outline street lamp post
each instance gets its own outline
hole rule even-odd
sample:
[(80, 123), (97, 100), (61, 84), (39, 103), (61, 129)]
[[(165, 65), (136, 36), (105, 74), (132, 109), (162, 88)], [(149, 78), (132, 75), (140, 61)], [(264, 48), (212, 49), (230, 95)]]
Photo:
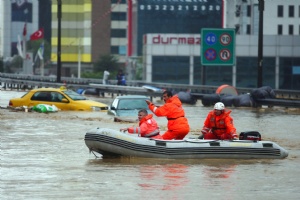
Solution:
[(263, 18), (264, 4), (264, 0), (259, 0), (259, 27), (258, 44), (258, 71), (257, 87), (262, 87), (263, 79), (262, 74), (263, 76)]
[(62, 10), (62, 0), (57, 0), (58, 6), (57, 4), (58, 8), (57, 12), (58, 24), (58, 36), (57, 53), (57, 81), (58, 83), (61, 82), (61, 26)]

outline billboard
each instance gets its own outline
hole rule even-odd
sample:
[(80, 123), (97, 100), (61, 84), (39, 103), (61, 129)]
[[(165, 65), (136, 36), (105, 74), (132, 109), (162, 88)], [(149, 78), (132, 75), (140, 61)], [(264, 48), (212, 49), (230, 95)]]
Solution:
[(202, 28), (222, 28), (223, 24), (223, 0), (140, 0), (133, 3), (133, 12), (135, 13), (133, 16), (133, 26), (137, 28), (132, 34), (137, 34), (132, 38), (137, 38), (137, 47), (133, 51), (138, 55), (142, 55), (142, 47), (143, 35), (149, 33), (161, 33), (184, 34), (198, 34)]
[(20, 1), (13, 0), (11, 6), (12, 9), (11, 14), (11, 21), (14, 22), (22, 22), (31, 23), (32, 21), (32, 3), (24, 0), (18, 0)]

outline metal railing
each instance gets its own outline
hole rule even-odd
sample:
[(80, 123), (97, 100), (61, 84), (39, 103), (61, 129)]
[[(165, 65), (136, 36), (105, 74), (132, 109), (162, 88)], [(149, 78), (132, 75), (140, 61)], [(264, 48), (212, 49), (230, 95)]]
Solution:
[[(59, 87), (65, 84), (74, 89), (78, 89), (80, 88), (84, 89), (91, 88), (97, 89), (103, 92), (126, 94), (138, 94), (150, 96), (161, 96), (161, 92), (153, 92), (145, 89), (140, 86), (146, 85), (150, 85), (158, 88), (175, 91), (190, 91), (193, 96), (198, 99), (201, 99), (204, 94), (212, 94), (217, 90), (218, 86), (198, 85), (178, 84), (149, 82), (141, 81), (127, 81), (127, 86), (122, 86), (116, 85), (117, 81), (115, 80), (110, 80), (108, 85), (102, 85), (102, 79), (79, 78), (65, 77), (61, 77), (61, 83), (56, 83), (56, 77), (46, 76), (27, 75), (21, 74), (16, 74), (0, 73), (0, 81), (5, 83), (6, 87), (20, 89), (24, 88), (41, 87)], [(274, 90), (276, 98), (287, 99), (300, 100), (300, 90)], [(252, 90), (257, 88), (236, 88), (238, 94), (242, 94), (251, 93)]]

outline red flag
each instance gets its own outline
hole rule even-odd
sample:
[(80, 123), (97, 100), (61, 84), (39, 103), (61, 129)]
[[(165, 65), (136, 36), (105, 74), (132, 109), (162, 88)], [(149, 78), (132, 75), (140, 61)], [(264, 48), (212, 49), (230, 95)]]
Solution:
[(35, 40), (42, 39), (44, 36), (44, 32), (43, 28), (40, 28), (39, 30), (35, 32), (30, 36), (30, 40)]
[(26, 36), (27, 32), (26, 23), (24, 25), (23, 32), (23, 36)]

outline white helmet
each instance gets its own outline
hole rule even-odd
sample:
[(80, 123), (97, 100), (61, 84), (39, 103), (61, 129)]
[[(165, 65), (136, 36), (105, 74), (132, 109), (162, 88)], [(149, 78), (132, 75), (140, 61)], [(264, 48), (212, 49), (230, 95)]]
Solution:
[(219, 110), (224, 110), (225, 108), (224, 104), (222, 102), (218, 102), (214, 105), (214, 109)]

